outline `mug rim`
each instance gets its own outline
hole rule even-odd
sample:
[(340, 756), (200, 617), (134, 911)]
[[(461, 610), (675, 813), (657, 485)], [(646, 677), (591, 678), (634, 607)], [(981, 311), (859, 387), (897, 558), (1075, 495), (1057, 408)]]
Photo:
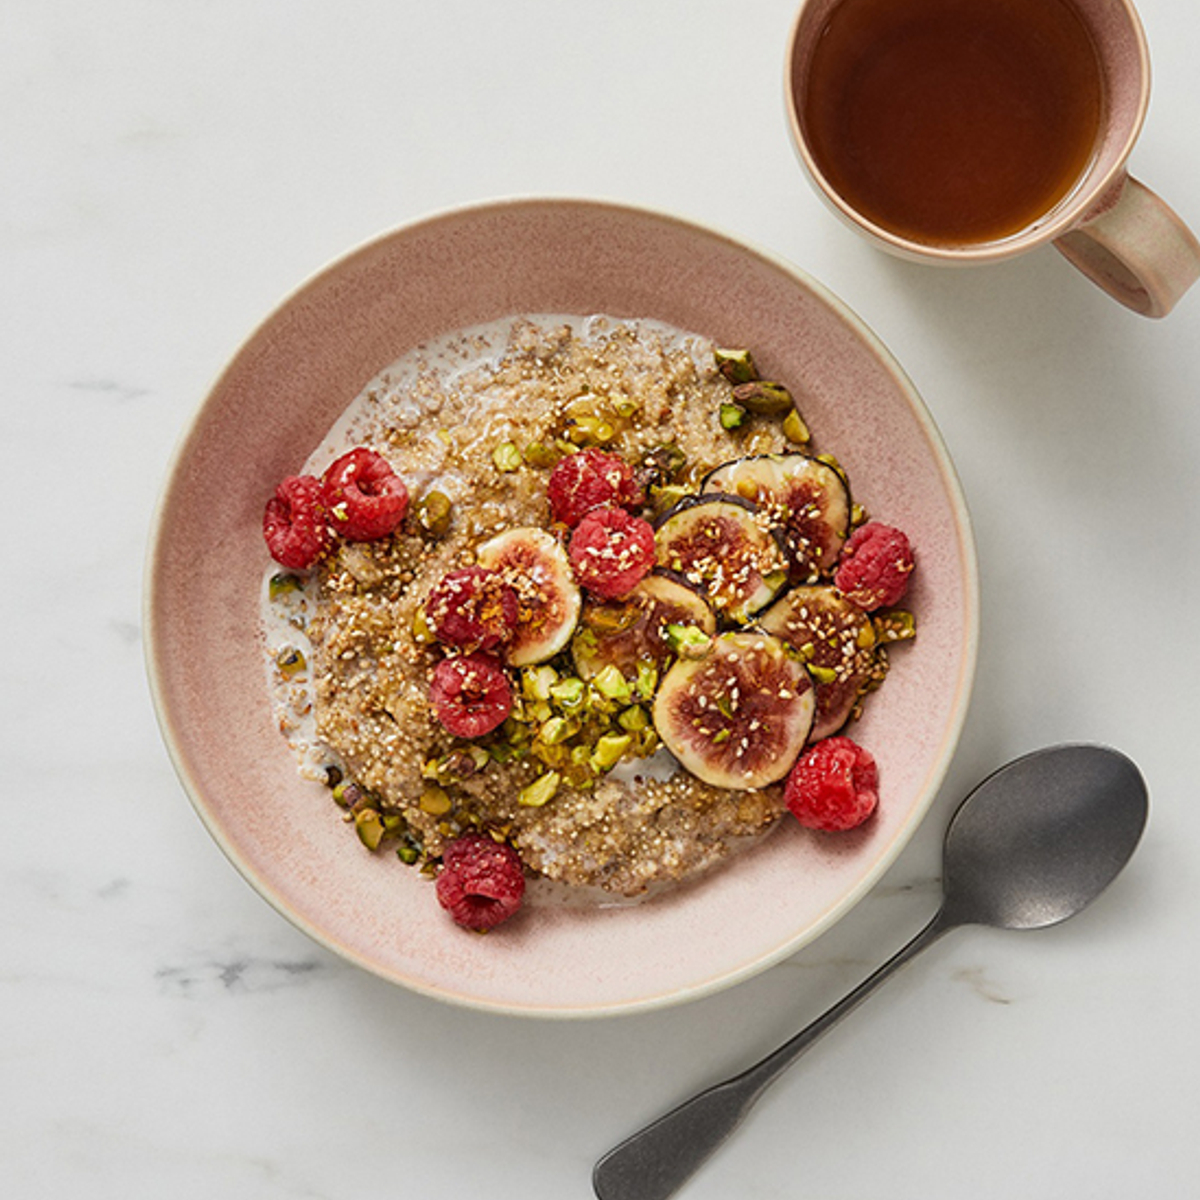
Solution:
[[(1086, 168), (1073, 188), (1035, 223), (1006, 238), (975, 243), (943, 244), (921, 242), (907, 238), (871, 220), (846, 200), (821, 171), (810, 150), (800, 117), (801, 106), (793, 80), (793, 69), (805, 16), (814, 6), (827, 0), (801, 0), (791, 23), (784, 62), (784, 100), (793, 147), (818, 194), (844, 222), (892, 254), (915, 261), (960, 265), (1002, 261), (1051, 242), (1107, 207), (1119, 193), (1127, 174), (1127, 162), (1145, 122), (1151, 87), (1151, 68), (1147, 36), (1133, 0), (1107, 0), (1123, 13), (1137, 50), (1139, 87), (1136, 106), (1120, 146), (1105, 169), (1093, 171), (1094, 162)], [(1075, 4), (1071, 4), (1092, 33), (1095, 23)], [(829, 10), (851, 0), (828, 0)]]

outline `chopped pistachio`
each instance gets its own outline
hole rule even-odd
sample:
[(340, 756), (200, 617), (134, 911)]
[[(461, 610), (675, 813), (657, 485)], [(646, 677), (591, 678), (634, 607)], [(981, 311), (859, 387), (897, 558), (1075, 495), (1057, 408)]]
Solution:
[(635, 705), (622, 711), (617, 718), (618, 725), (631, 733), (637, 733), (646, 729), (650, 724), (649, 716), (643, 707)]
[(565, 710), (569, 711), (578, 707), (583, 703), (586, 693), (586, 686), (582, 679), (575, 677), (568, 677), (557, 682), (549, 688), (550, 698)]
[[(874, 645), (877, 639), (876, 629), (872, 623), (868, 622), (861, 626), (856, 637), (856, 645), (861, 649), (867, 649)], [(905, 614), (910, 617), (912, 614)]]
[(752, 413), (769, 416), (782, 416), (794, 410), (793, 399), (789, 390), (782, 384), (764, 381), (753, 381), (736, 385), (733, 390), (733, 398), (736, 403)]
[(600, 737), (597, 741), (589, 760), (594, 769), (600, 772), (610, 770), (619, 760), (632, 743), (632, 735), (627, 734), (607, 734)]
[(538, 736), (543, 743), (550, 746), (558, 745), (566, 741), (578, 731), (578, 722), (569, 721), (565, 718), (560, 716), (553, 716), (541, 724)]
[(786, 583), (788, 576), (786, 569), (767, 573), (763, 578), (763, 583), (773, 591), (780, 589)]
[(644, 701), (650, 700), (654, 695), (658, 680), (658, 671), (654, 665), (644, 661), (638, 663), (636, 680), (634, 686), (637, 696)]
[(271, 576), (268, 585), (268, 593), (270, 601), (275, 601), (286, 595), (300, 590), (303, 582), (295, 575), (288, 573), (278, 573)]
[(628, 704), (632, 696), (630, 685), (620, 670), (613, 664), (607, 664), (591, 681), (592, 687), (605, 699), (616, 701), (622, 704)]
[(642, 465), (649, 469), (660, 484), (674, 479), (686, 464), (687, 458), (683, 450), (673, 442), (666, 442), (652, 448), (645, 453), (642, 459)]
[(514, 472), (522, 465), (522, 455), (515, 443), (509, 441), (499, 445), (493, 450), (492, 455), (493, 463), (500, 472)]
[(434, 537), (443, 537), (448, 531), (451, 523), (453, 506), (449, 497), (439, 490), (430, 490), (422, 495), (415, 503), (414, 508), (416, 519), (421, 529)]
[(711, 740), (713, 745), (719, 745), (729, 740), (731, 736), (731, 731), (729, 727), (723, 727), (714, 734)]
[(550, 697), (550, 689), (558, 680), (557, 673), (553, 667), (546, 664), (527, 668), (521, 672), (522, 693), (530, 699), (537, 701), (547, 701)]
[(692, 494), (692, 490), (682, 485), (668, 484), (663, 486), (652, 485), (650, 489), (650, 497), (653, 510), (656, 515), (660, 515), (688, 496)]
[(723, 429), (732, 430), (739, 427), (744, 423), (746, 415), (746, 409), (735, 403), (721, 403), (719, 411), (719, 423)]
[(307, 670), (307, 662), (305, 656), (300, 650), (293, 647), (286, 647), (277, 653), (275, 661), (284, 680), (291, 680), (297, 678)]
[(555, 771), (550, 771), (540, 777), (519, 792), (518, 797), (518, 803), (523, 806), (530, 807), (541, 807), (555, 795), (561, 782), (561, 775)]
[(451, 798), (444, 788), (435, 784), (426, 787), (422, 792), (418, 802), (420, 809), (431, 815), (443, 815), (450, 811), (452, 804)]
[(411, 631), (414, 639), (417, 643), (424, 645), (431, 645), (437, 640), (429, 621), (423, 603), (415, 609), (412, 621)]
[(742, 349), (714, 348), (714, 358), (717, 368), (726, 379), (735, 384), (749, 382), (758, 379), (758, 372), (751, 354), (749, 350)]
[(867, 522), (869, 518), (866, 510), (860, 503), (854, 502), (851, 509), (851, 526), (855, 528)]
[(414, 865), (418, 860), (420, 856), (420, 849), (415, 845), (406, 843), (397, 849), (397, 856), (407, 865)]
[(612, 399), (611, 403), (613, 409), (619, 416), (627, 418), (633, 415), (640, 407), (640, 401), (634, 397), (624, 396), (619, 396)]
[(874, 614), (872, 620), (874, 630), (881, 642), (890, 642), (913, 639), (916, 635), (916, 623), (913, 614), (905, 610), (894, 609)]
[(809, 429), (798, 411), (794, 408), (784, 419), (781, 427), (784, 435), (792, 444), (805, 445), (810, 441), (811, 437)]
[(716, 706), (721, 715), (728, 719), (733, 719), (736, 713), (736, 708), (732, 699), (723, 694), (716, 698)]
[(553, 448), (541, 442), (535, 441), (529, 443), (522, 452), (522, 456), (526, 464), (532, 467), (542, 469), (552, 468), (557, 462), (560, 456)]
[(364, 798), (364, 794), (361, 788), (351, 780), (338, 783), (332, 790), (332, 795), (335, 802), (344, 808), (352, 809), (358, 806)]
[(710, 650), (712, 638), (697, 626), (677, 624), (668, 624), (665, 631), (668, 643), (672, 650), (682, 658), (701, 658)]
[(358, 811), (355, 815), (355, 829), (362, 844), (371, 851), (377, 850), (384, 836), (385, 831), (380, 815), (375, 809), (366, 808)]
[(836, 671), (832, 668), (810, 663), (806, 667), (816, 684), (829, 684), (834, 682), (837, 677)]

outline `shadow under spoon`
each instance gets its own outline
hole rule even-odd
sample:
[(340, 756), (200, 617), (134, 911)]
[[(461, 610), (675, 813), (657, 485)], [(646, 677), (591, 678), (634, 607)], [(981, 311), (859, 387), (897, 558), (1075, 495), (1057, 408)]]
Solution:
[(1081, 911), (1107, 887), (1133, 854), (1149, 814), (1147, 789), (1139, 770), (1129, 759), (1112, 749), (1091, 745), (1061, 745), (1031, 753), (999, 769), (971, 792), (952, 818), (945, 837), (942, 906), (927, 926), (868, 978), (815, 1021), (754, 1066), (698, 1094), (616, 1146), (596, 1163), (592, 1181), (599, 1200), (662, 1200), (674, 1194), (741, 1121), (765, 1088), (834, 1024), (856, 1007), (899, 967), (952, 928), (973, 924), (1009, 929), (1032, 929), (1054, 925)]

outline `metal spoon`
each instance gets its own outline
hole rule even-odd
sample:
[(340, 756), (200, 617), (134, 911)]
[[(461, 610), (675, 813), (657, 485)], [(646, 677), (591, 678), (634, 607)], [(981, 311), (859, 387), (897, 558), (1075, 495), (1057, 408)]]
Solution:
[(920, 933), (825, 1014), (751, 1068), (696, 1095), (615, 1147), (597, 1162), (592, 1181), (599, 1200), (663, 1200), (672, 1195), (732, 1132), (767, 1086), (832, 1026), (856, 1007), (899, 967), (952, 928), (971, 923), (1009, 929), (1030, 929), (1053, 925), (1081, 911), (1116, 877), (1134, 851), (1147, 819), (1148, 799), (1144, 781), (1135, 764), (1117, 752), (1100, 746), (1066, 745), (1043, 749), (1012, 762), (985, 779), (960, 806), (947, 829), (944, 848), (944, 898), (940, 910)]

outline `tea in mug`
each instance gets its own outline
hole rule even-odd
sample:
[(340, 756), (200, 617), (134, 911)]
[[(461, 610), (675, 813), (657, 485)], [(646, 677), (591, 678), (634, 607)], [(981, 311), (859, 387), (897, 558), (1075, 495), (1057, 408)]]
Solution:
[(807, 64), (793, 64), (793, 85), (813, 160), (832, 188), (866, 219), (913, 242), (949, 245), (997, 241), (1031, 227), (1072, 190), (1093, 157), (1105, 101), (1099, 61), (1089, 33), (1068, 0), (843, 0), (830, 14)]

